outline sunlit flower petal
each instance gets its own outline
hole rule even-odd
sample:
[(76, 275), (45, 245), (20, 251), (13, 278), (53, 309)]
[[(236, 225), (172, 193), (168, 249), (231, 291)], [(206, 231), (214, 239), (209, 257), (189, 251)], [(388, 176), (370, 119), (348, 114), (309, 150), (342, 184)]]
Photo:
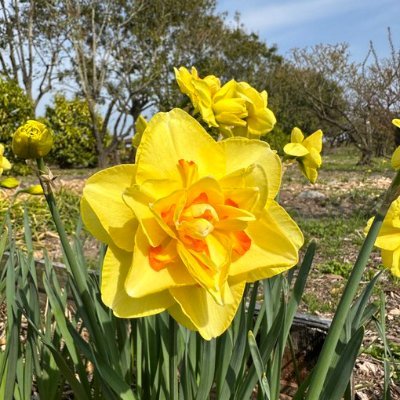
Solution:
[(132, 165), (121, 165), (98, 172), (87, 180), (83, 193), (83, 200), (81, 203), (81, 212), (84, 223), (94, 236), (108, 244), (113, 243), (120, 248), (128, 251), (132, 251), (134, 247), (134, 237), (137, 225), (137, 221), (132, 211), (124, 202), (122, 196), (125, 188), (130, 187), (135, 177), (136, 166)]
[(400, 119), (393, 119), (392, 121), (393, 125), (397, 126), (396, 127), (400, 128)]
[[(382, 225), (379, 233), (374, 245), (381, 249), (382, 261), (383, 265), (390, 270), (395, 276), (400, 277), (400, 198), (397, 198), (391, 205), (382, 224)], [(364, 232), (367, 233), (372, 225), (373, 219), (372, 217), (368, 222)]]
[(128, 253), (113, 246), (109, 246), (107, 250), (103, 264), (102, 273), (101, 290), (101, 294), (104, 304), (113, 309), (115, 315), (125, 318), (133, 318), (146, 316), (156, 314), (164, 311), (175, 302), (167, 290), (162, 291), (155, 294), (151, 294), (137, 298), (129, 297), (124, 287), (127, 278), (128, 272), (131, 267), (133, 252)]
[(177, 303), (178, 307), (171, 308), (169, 311), (176, 320), (190, 329), (192, 325), (205, 339), (209, 340), (219, 335), (229, 327), (236, 312), (242, 297), (245, 285), (243, 281), (232, 285), (226, 288), (231, 292), (232, 301), (229, 304), (223, 305), (216, 304), (212, 296), (199, 287), (181, 288), (172, 289), (171, 293)]
[(395, 150), (391, 158), (391, 164), (392, 168), (396, 170), (400, 169), (400, 146), (398, 146)]

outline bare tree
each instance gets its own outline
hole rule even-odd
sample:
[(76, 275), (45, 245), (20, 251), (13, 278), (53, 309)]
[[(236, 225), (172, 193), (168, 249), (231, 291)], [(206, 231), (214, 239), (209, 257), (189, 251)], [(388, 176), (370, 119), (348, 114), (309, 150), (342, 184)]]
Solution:
[[(63, 39), (63, 30), (59, 19), (56, 25), (53, 16), (54, 9), (51, 4), (41, 0), (31, 0), (24, 2), (16, 0), (0, 0), (0, 74), (19, 83), (33, 103), (35, 111), (43, 96), (52, 89), (54, 80), (57, 78), (56, 71), (61, 62), (60, 58)], [(46, 9), (46, 17), (42, 12), (44, 5)]]
[[(303, 88), (311, 100), (312, 106), (319, 118), (326, 121), (344, 135), (349, 136), (361, 153), (360, 163), (365, 164), (370, 162), (373, 155), (383, 155), (393, 148), (393, 130), (390, 121), (400, 109), (399, 72), (400, 64), (399, 53), (395, 51), (389, 30), (389, 42), (393, 51), (389, 58), (379, 59), (372, 43), (364, 63), (351, 62), (347, 44), (329, 45), (318, 45), (310, 49), (298, 49), (293, 52), (293, 62), (299, 73), (298, 79), (302, 82)], [(325, 88), (321, 86), (317, 91), (307, 78), (307, 71), (316, 71), (326, 78), (325, 84), (334, 83), (336, 89), (331, 91), (331, 95), (329, 99), (320, 95), (325, 92)], [(335, 118), (331, 117), (334, 112)]]

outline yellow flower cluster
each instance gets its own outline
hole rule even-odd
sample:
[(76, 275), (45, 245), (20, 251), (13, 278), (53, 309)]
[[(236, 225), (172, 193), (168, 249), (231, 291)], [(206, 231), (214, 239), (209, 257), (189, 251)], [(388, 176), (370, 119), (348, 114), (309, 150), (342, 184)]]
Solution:
[[(281, 159), (265, 142), (236, 137), (216, 142), (195, 119), (181, 109), (175, 109), (170, 112), (155, 115), (144, 130), (137, 152), (137, 164), (112, 167), (101, 171), (89, 178), (84, 189), (81, 208), (84, 223), (92, 234), (108, 245), (102, 270), (101, 291), (103, 301), (117, 316), (129, 318), (151, 315), (165, 311), (187, 328), (197, 330), (206, 340), (221, 335), (229, 326), (239, 306), (246, 283), (270, 277), (293, 267), (298, 262), (298, 251), (303, 243), (303, 236), (297, 225), (275, 200), (280, 187), (281, 175)], [(208, 78), (217, 88), (216, 80)], [(198, 105), (204, 99), (196, 98)]]
[(178, 69), (175, 68), (175, 74), (180, 90), (189, 97), (196, 111), (200, 113), (203, 120), (211, 127), (216, 127), (224, 137), (238, 136), (252, 138), (258, 138), (272, 130), (276, 122), (274, 114), (267, 106), (267, 91), (259, 92), (255, 89), (245, 82), (239, 82), (232, 80), (221, 86), (220, 80), (212, 74), (204, 78), (200, 78), (195, 67), (192, 67), (190, 73), (184, 66)]
[(286, 144), (283, 150), (290, 157), (295, 158), (298, 162), (301, 170), (304, 175), (311, 183), (315, 183), (318, 176), (318, 170), (323, 162), (320, 154), (322, 150), (322, 140), (323, 134), (321, 130), (317, 131), (305, 138), (302, 132), (299, 128), (295, 127), (291, 133), (291, 143)]

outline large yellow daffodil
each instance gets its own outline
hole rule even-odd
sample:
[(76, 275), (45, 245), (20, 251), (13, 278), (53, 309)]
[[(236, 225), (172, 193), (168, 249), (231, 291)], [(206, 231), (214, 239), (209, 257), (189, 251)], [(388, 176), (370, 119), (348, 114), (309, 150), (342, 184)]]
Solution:
[[(392, 274), (400, 278), (400, 198), (397, 198), (391, 205), (385, 218), (377, 238), (374, 245), (381, 249), (382, 262), (385, 267), (391, 270)], [(368, 222), (365, 232), (368, 232), (374, 219), (372, 217)]]
[(197, 330), (207, 340), (223, 333), (229, 326), (238, 308), (246, 282), (267, 278), (284, 271), (298, 263), (298, 249), (303, 245), (303, 236), (296, 224), (274, 199), (280, 187), (281, 165), (279, 157), (263, 141), (234, 138), (216, 143), (196, 120), (179, 108), (167, 113), (160, 113), (153, 117), (143, 134), (137, 155), (137, 164), (117, 166), (101, 171), (89, 178), (84, 189), (81, 207), (84, 224), (98, 238), (109, 245), (102, 269), (101, 290), (103, 302), (118, 316), (131, 318), (151, 315), (167, 310), (177, 321), (190, 329)]
[(11, 169), (11, 165), (7, 158), (4, 155), (4, 145), (0, 143), (0, 175), (2, 174), (4, 170), (8, 170)]
[(318, 170), (322, 163), (321, 153), (322, 149), (322, 140), (323, 134), (321, 130), (317, 131), (305, 138), (300, 128), (294, 127), (291, 133), (291, 143), (286, 144), (283, 149), (285, 153), (291, 157), (294, 157), (299, 163), (300, 168), (302, 172), (311, 183), (315, 183), (318, 175)]

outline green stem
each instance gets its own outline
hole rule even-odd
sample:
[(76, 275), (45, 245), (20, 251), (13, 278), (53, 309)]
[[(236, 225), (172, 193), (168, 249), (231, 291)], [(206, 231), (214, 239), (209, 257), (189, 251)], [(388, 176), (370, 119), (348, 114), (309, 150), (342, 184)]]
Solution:
[(46, 167), (43, 158), (38, 158), (37, 163), (40, 183), (43, 189), (48, 206), (57, 230), (64, 252), (69, 264), (72, 275), (76, 284), (76, 286), (90, 320), (89, 322), (91, 326), (91, 333), (94, 337), (96, 343), (101, 344), (101, 334), (96, 330), (97, 320), (94, 311), (93, 301), (89, 293), (87, 282), (84, 278), (85, 274), (82, 274), (81, 268), (76, 258), (69, 242), (68, 237), (61, 219), (54, 195), (49, 184), (43, 177), (46, 172)]
[(361, 249), (335, 313), (333, 320), (318, 360), (317, 364), (314, 369), (309, 389), (306, 398), (309, 400), (318, 400), (323, 388), (326, 377), (339, 339), (347, 316), (358, 289), (365, 268), (384, 219), (392, 201), (396, 199), (399, 193), (400, 183), (400, 172), (398, 172), (393, 180), (391, 185), (387, 192), (383, 202), (375, 217)]

